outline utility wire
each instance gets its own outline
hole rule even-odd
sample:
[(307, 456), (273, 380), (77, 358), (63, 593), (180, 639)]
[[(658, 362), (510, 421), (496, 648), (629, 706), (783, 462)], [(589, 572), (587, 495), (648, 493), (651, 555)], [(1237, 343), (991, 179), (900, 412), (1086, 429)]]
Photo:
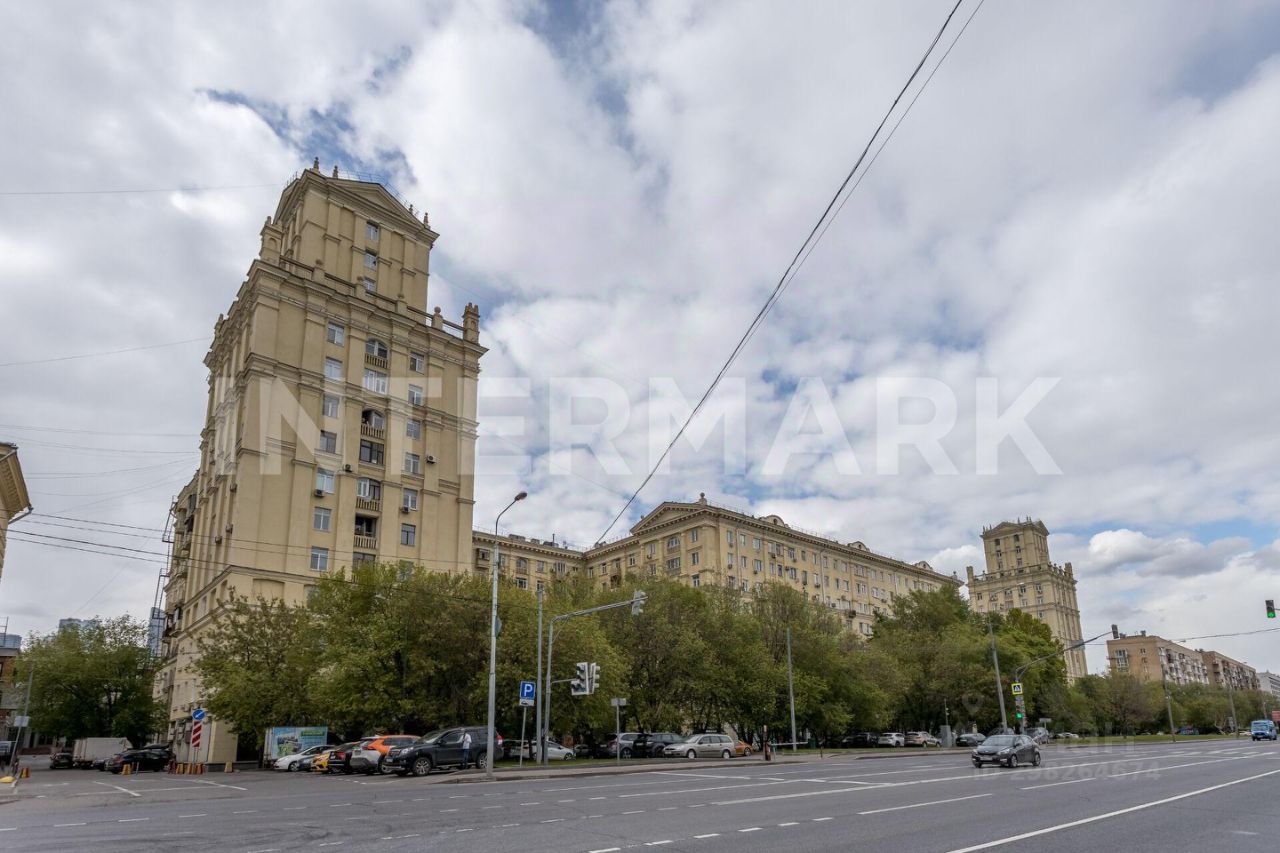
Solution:
[(105, 351), (41, 359), (0, 363), (0, 368), (42, 364), (97, 357), (169, 347), (202, 342), (207, 343), (211, 340), (208, 336), (199, 338)]
[(182, 192), (191, 193), (271, 188), (279, 186), (276, 182), (265, 184), (173, 187), (149, 188), (130, 188), (79, 190), (0, 190), (0, 197), (74, 196), (152, 194)]
[(700, 399), (639, 486), (597, 540), (602, 542), (626, 512), (655, 474), (674, 446), (703, 407), (738, 357), (757, 328), (761, 325), (804, 258), (825, 232), (824, 224), (829, 227), (828, 218), (834, 211), (838, 213), (837, 207), (882, 130), (932, 54), (964, 0), (957, 0), (938, 31), (870, 137), (850, 170), (798, 249), (770, 294)]

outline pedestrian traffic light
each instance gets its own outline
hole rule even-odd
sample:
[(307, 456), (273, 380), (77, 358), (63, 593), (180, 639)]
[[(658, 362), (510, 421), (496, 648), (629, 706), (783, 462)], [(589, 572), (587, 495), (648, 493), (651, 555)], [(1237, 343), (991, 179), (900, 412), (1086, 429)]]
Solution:
[(578, 696), (588, 695), (590, 693), (589, 674), (589, 666), (588, 662), (578, 662), (575, 666), (575, 677), (571, 680), (570, 685), (571, 695)]
[(600, 666), (594, 662), (589, 665), (588, 690), (588, 694), (594, 694), (598, 685), (600, 670)]
[(1266, 612), (1267, 618), (1272, 619), (1276, 618), (1276, 612), (1274, 600), (1268, 600), (1265, 602), (1266, 606)]

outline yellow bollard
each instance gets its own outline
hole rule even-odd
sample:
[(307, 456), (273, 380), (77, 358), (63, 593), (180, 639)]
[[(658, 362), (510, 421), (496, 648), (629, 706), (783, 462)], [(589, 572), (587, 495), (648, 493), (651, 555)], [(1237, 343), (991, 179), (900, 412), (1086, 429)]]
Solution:
[(124, 776), (132, 775), (132, 767), (129, 763), (122, 764), (121, 775)]
[(224, 768), (224, 773), (234, 773), (233, 763), (231, 762), (226, 762)]
[(29, 768), (25, 767), (22, 767), (20, 772), (19, 779), (25, 779), (30, 778)]

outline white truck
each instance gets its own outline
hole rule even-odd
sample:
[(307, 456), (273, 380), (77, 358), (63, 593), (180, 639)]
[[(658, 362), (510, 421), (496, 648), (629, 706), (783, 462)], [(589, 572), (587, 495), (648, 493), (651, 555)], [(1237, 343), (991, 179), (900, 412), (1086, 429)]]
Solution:
[(76, 741), (74, 745), (72, 763), (75, 768), (91, 769), (96, 761), (104, 761), (119, 753), (132, 748), (131, 743), (124, 738), (99, 737), (101, 738), (83, 738)]

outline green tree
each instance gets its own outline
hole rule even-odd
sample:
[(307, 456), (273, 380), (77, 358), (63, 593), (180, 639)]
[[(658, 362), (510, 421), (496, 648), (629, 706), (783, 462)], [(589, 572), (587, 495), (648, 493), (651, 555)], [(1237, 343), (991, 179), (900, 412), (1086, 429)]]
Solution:
[(31, 707), (32, 727), (42, 732), (72, 739), (99, 736), (125, 737), (138, 746), (160, 727), (161, 710), (152, 695), (153, 663), (147, 643), (147, 625), (126, 615), (114, 619), (93, 621), (43, 636), (32, 636), (18, 658), (15, 680), (31, 683)]

